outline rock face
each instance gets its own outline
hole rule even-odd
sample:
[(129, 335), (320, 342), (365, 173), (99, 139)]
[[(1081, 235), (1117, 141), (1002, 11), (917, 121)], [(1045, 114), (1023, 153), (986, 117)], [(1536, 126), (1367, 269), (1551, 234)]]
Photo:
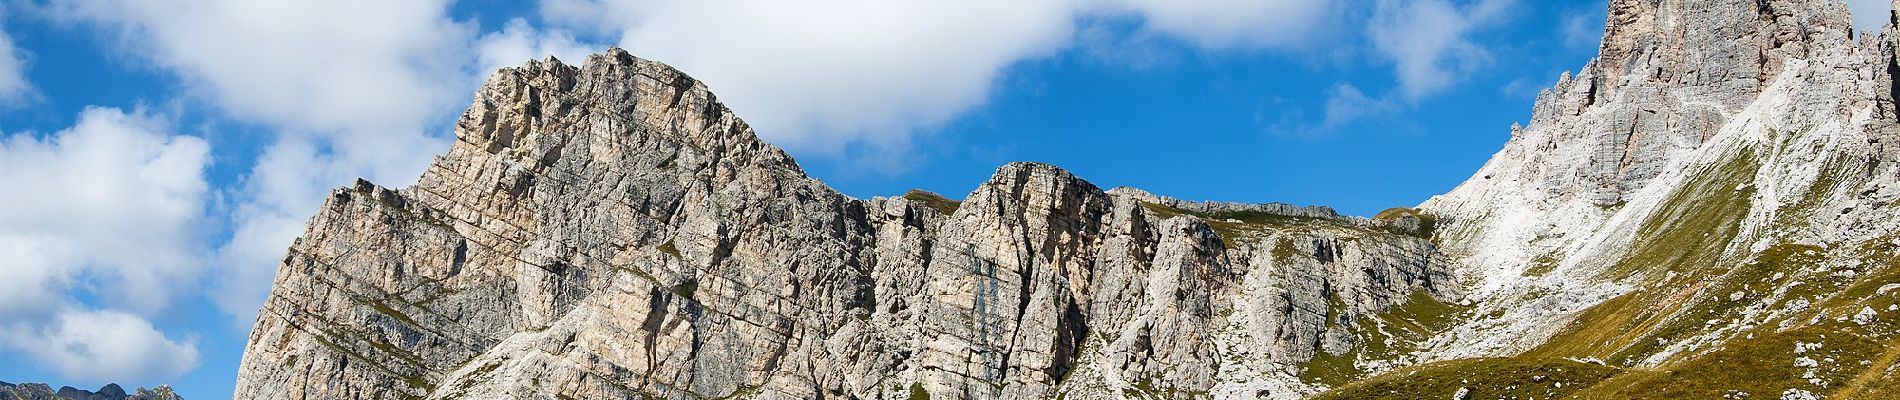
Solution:
[[(1886, 310), (1900, 299), (1880, 288), (1900, 281), (1895, 200), (1900, 194), (1894, 99), (1896, 30), (1853, 33), (1844, 3), (1824, 0), (1614, 0), (1600, 57), (1540, 95), (1531, 124), (1517, 128), (1503, 150), (1464, 185), (1419, 207), (1437, 218), (1437, 237), (1479, 306), (1457, 326), (1432, 340), (1420, 354), (1426, 360), (1512, 356), (1515, 362), (1569, 358), (1631, 370), (1614, 385), (1571, 384), (1570, 395), (1586, 398), (1730, 398), (1804, 392), (1828, 398), (1889, 398), (1900, 394), (1892, 384), (1895, 357), (1880, 348), (1894, 346), (1895, 326), (1857, 323), (1863, 309)], [(1805, 348), (1794, 343), (1819, 344), (1838, 350), (1800, 363)], [(1650, 376), (1648, 370), (1693, 377), (1684, 379)], [(1498, 397), (1499, 392), (1476, 391), (1473, 398)]]
[(88, 391), (67, 386), (61, 387), (56, 391), (46, 384), (37, 383), (15, 384), (0, 381), (0, 400), (113, 400), (183, 400), (180, 396), (176, 395), (169, 386), (160, 386), (154, 389), (140, 388), (129, 395), (120, 385), (109, 383), (96, 391)]
[(1312, 391), (1296, 378), (1298, 361), (1350, 353), (1359, 343), (1351, 328), (1378, 324), (1372, 316), (1409, 302), (1437, 303), (1459, 298), (1450, 268), (1423, 236), (1385, 223), (1301, 208), (1187, 203), (1128, 190), (1111, 194), (1065, 171), (1042, 164), (1007, 164), (947, 215), (925, 202), (898, 198), (850, 199), (807, 177), (785, 153), (761, 141), (696, 81), (662, 65), (614, 49), (575, 68), (552, 60), (504, 70), (489, 80), (457, 127), (458, 141), (413, 187), (392, 191), (366, 182), (335, 191), (284, 260), (244, 356), (237, 398), (657, 397), (874, 398), (1117, 397), (1125, 391), (1293, 396)]
[[(1189, 202), (1126, 188), (1105, 191), (1053, 165), (1008, 164), (959, 202), (920, 192), (900, 198), (851, 199), (806, 176), (788, 155), (758, 138), (696, 79), (615, 49), (575, 67), (550, 59), (500, 71), (486, 83), (456, 127), (457, 141), (411, 188), (387, 189), (365, 181), (333, 192), (284, 259), (240, 365), (237, 398), (1114, 398), (1147, 397), (1300, 398), (1338, 388), (1324, 396), (1688, 398), (1800, 392), (1847, 398), (1891, 395), (1894, 335), (1900, 298), (1900, 193), (1895, 102), (1895, 30), (1855, 38), (1844, 4), (1834, 0), (1613, 0), (1601, 56), (1541, 95), (1533, 117), (1468, 183), (1423, 205), (1358, 219), (1320, 207)], [(1677, 376), (1718, 377), (1740, 370), (1757, 379), (1673, 384)], [(1363, 378), (1410, 365), (1408, 373)]]

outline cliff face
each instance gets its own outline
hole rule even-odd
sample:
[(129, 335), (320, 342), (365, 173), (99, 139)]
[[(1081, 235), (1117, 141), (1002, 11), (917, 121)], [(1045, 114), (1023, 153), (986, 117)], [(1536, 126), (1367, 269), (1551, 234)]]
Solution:
[(847, 198), (809, 178), (781, 151), (761, 141), (696, 81), (663, 65), (613, 50), (574, 68), (552, 60), (504, 70), (489, 80), (457, 127), (458, 141), (413, 187), (392, 191), (366, 182), (334, 192), (286, 257), (244, 357), (237, 398), (365, 397), (793, 397), (964, 398), (1120, 395), (1125, 391), (1293, 396), (1312, 391), (1297, 376), (1297, 362), (1352, 352), (1360, 342), (1351, 332), (1398, 305), (1454, 300), (1460, 289), (1412, 216), (1379, 222), (1289, 206), (1189, 203), (1125, 189), (1111, 194), (1063, 170), (1040, 164), (1008, 164), (961, 202)]
[(1835, 0), (1615, 0), (1600, 58), (1541, 95), (1531, 120), (1469, 182), (1415, 209), (1392, 209), (1371, 219), (1341, 216), (1327, 208), (1188, 202), (1126, 188), (1106, 191), (1052, 165), (1010, 163), (959, 202), (922, 192), (899, 198), (850, 199), (806, 176), (785, 153), (762, 141), (698, 82), (677, 71), (615, 49), (573, 67), (551, 59), (504, 70), (490, 78), (456, 128), (457, 141), (413, 187), (391, 190), (366, 182), (334, 191), (283, 261), (242, 360), (237, 398), (920, 398), (1306, 397), (1440, 396), (1633, 398), (1762, 395), (1876, 396), (1891, 393), (1896, 303), (1900, 291), (1900, 170), (1894, 107), (1895, 31), (1853, 38), (1845, 6)]
[[(1614, 369), (1616, 384), (1571, 389), (1584, 398), (1703, 398), (1752, 394), (1852, 398), (1891, 398), (1893, 357), (1877, 348), (1893, 345), (1894, 327), (1887, 322), (1900, 284), (1895, 198), (1900, 197), (1893, 104), (1895, 30), (1852, 35), (1845, 6), (1839, 1), (1613, 1), (1601, 57), (1540, 95), (1532, 123), (1516, 130), (1504, 149), (1466, 183), (1420, 207), (1439, 218), (1439, 239), (1482, 304), (1463, 322), (1428, 345), (1427, 359), (1512, 356), (1513, 360), (1586, 359)], [(1435, 372), (1489, 368), (1455, 364)], [(1808, 346), (1837, 349), (1818, 356)], [(1696, 378), (1661, 378), (1663, 372)]]

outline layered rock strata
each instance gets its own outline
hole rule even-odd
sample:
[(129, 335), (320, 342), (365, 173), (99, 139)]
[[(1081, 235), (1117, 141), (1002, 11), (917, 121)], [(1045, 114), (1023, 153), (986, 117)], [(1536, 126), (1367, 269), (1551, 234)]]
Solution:
[[(1305, 392), (1293, 364), (1322, 355), (1347, 354), (1359, 344), (1351, 328), (1404, 303), (1452, 301), (1460, 294), (1449, 265), (1422, 236), (1310, 209), (1279, 207), (1233, 208), (1197, 206), (1143, 194), (1112, 194), (1052, 165), (1007, 164), (946, 215), (924, 202), (896, 198), (852, 199), (806, 176), (783, 151), (762, 142), (700, 83), (677, 71), (615, 49), (574, 68), (551, 59), (504, 70), (490, 78), (457, 126), (457, 142), (411, 187), (392, 191), (367, 182), (333, 192), (284, 260), (242, 362), (239, 398), (659, 397), (870, 398), (1023, 398), (1120, 396), (1124, 390), (1293, 396)], [(1254, 378), (1223, 377), (1223, 370), (1240, 368)]]

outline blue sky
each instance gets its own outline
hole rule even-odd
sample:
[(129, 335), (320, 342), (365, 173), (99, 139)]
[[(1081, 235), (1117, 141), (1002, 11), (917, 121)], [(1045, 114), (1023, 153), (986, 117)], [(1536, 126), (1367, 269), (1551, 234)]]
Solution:
[[(1357, 216), (1419, 203), (1460, 183), (1507, 140), (1511, 123), (1527, 121), (1534, 94), (1594, 55), (1603, 17), (1602, 0), (1108, 1), (616, 0), (456, 1), (43, 0), (0, 3), (0, 227), (0, 380), (95, 387), (112, 380), (132, 387), (171, 383), (189, 399), (228, 398), (250, 324), (284, 250), (326, 191), (361, 176), (386, 186), (406, 186), (451, 137), (450, 125), (488, 71), (552, 54), (572, 62), (612, 44), (679, 67), (706, 82), (768, 140), (785, 147), (814, 175), (853, 197), (895, 195), (916, 187), (960, 198), (1007, 161), (1041, 161), (1065, 167), (1104, 187), (1131, 186), (1186, 199), (1328, 205)], [(1885, 2), (1857, 0), (1851, 6), (1875, 17)]]

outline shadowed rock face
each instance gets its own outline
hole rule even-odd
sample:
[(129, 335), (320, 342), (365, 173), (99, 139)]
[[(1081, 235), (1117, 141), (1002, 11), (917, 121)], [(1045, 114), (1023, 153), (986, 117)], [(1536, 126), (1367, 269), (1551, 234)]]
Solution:
[[(1454, 301), (1459, 288), (1429, 242), (1370, 220), (1313, 217), (1294, 207), (1217, 209), (1144, 194), (1110, 194), (1065, 171), (1044, 164), (1010, 163), (964, 199), (952, 216), (903, 198), (851, 199), (810, 178), (782, 151), (760, 141), (698, 82), (677, 71), (615, 49), (575, 67), (550, 60), (504, 70), (491, 78), (457, 126), (458, 140), (413, 187), (393, 191), (366, 182), (334, 191), (284, 260), (244, 356), (237, 398), (530, 396), (699, 398), (732, 396), (897, 398), (925, 392), (939, 398), (1119, 395), (1124, 390), (1302, 394), (1293, 364), (1321, 354), (1346, 354), (1357, 342), (1349, 327), (1412, 298)], [(1248, 370), (1247, 379), (1222, 378), (1223, 368)]]
[[(932, 195), (863, 199), (844, 196), (805, 175), (787, 154), (761, 141), (696, 79), (615, 48), (573, 67), (550, 58), (491, 76), (456, 127), (457, 140), (412, 187), (391, 190), (365, 181), (333, 192), (285, 257), (242, 360), (237, 398), (1073, 398), (1176, 397), (1299, 398), (1385, 371), (1448, 358), (1507, 357), (1459, 364), (1516, 370), (1423, 370), (1461, 385), (1412, 397), (1515, 395), (1540, 367), (1630, 378), (1604, 390), (1654, 389), (1645, 374), (1740, 366), (1717, 349), (1783, 346), (1797, 332), (1892, 342), (1881, 313), (1899, 309), (1900, 286), (1881, 285), (1900, 273), (1895, 137), (1893, 28), (1876, 37), (1852, 38), (1845, 7), (1832, 0), (1612, 0), (1601, 57), (1540, 95), (1533, 117), (1471, 181), (1415, 209), (1393, 209), (1372, 219), (1342, 216), (1324, 207), (1188, 202), (1130, 189), (1105, 191), (1058, 167), (1029, 163), (1007, 164), (958, 203)], [(1880, 374), (1844, 377), (1763, 367), (1766, 374), (1812, 380), (1758, 380), (1752, 393), (1880, 394)], [(1892, 370), (1899, 357), (1861, 358), (1856, 371)], [(1480, 378), (1507, 380), (1496, 388), (1467, 383)], [(1579, 369), (1566, 357), (1604, 364)]]

